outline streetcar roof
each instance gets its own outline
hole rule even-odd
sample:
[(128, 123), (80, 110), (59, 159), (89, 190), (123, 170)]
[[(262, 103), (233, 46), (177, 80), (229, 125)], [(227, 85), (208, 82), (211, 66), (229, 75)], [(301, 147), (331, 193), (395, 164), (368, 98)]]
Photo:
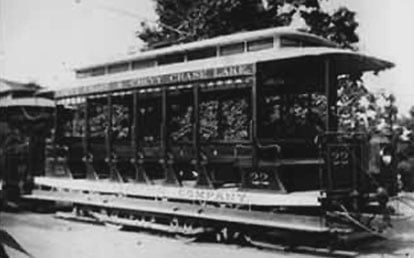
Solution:
[[(298, 61), (311, 59), (317, 61), (322, 61), (328, 59), (333, 62), (333, 66), (338, 74), (350, 74), (369, 71), (378, 71), (393, 67), (393, 63), (355, 51), (325, 47), (305, 47), (303, 48), (295, 48), (273, 49), (236, 55), (216, 57), (207, 59), (155, 67), (141, 70), (135, 70), (122, 73), (86, 78), (77, 80), (74, 87), (59, 90), (55, 93), (57, 98), (81, 95), (94, 94), (113, 91), (111, 87), (112, 83), (120, 83), (143, 78), (155, 77), (165, 75), (204, 70), (252, 64), (287, 61), (291, 60), (296, 62)], [(189, 83), (192, 81), (187, 81), (181, 83)], [(116, 90), (123, 89), (118, 87)], [(135, 87), (128, 87), (130, 89)]]
[(1, 78), (0, 79), (0, 94), (12, 92), (23, 91), (30, 92), (34, 92), (36, 91), (41, 87), (37, 85), (32, 83), (22, 83), (8, 80)]
[(53, 108), (55, 107), (55, 103), (51, 100), (45, 98), (33, 97), (28, 97), (30, 98), (25, 98), (7, 99), (3, 101), (0, 102), (0, 108), (22, 107), (34, 107), (49, 108)]
[(339, 47), (336, 43), (315, 35), (288, 27), (277, 27), (275, 28), (271, 28), (246, 32), (242, 32), (226, 35), (216, 37), (187, 43), (176, 44), (171, 46), (145, 51), (122, 57), (114, 58), (110, 60), (106, 60), (102, 62), (93, 63), (74, 69), (77, 71), (94, 68), (131, 61), (142, 60), (147, 60), (149, 59), (176, 53), (182, 53), (187, 51), (232, 44), (250, 40), (256, 40), (270, 37), (291, 36), (311, 41), (320, 45), (320, 46), (333, 47)]

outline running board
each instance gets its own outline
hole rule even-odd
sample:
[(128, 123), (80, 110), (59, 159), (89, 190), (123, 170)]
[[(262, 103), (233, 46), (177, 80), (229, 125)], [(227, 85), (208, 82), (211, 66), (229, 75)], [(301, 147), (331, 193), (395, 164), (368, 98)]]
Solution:
[(157, 185), (151, 185), (132, 183), (119, 183), (107, 181), (95, 181), (80, 179), (66, 179), (39, 177), (35, 177), (34, 182), (36, 186), (69, 191), (83, 191), (87, 193), (113, 194), (141, 198), (166, 199), (171, 199), (185, 201), (196, 201), (223, 204), (264, 206), (271, 207), (290, 207), (317, 208), (321, 206), (319, 199), (321, 198), (320, 191), (304, 191), (288, 193), (280, 192), (241, 190), (237, 188), (211, 189)]
[[(102, 208), (122, 210), (134, 212), (141, 212), (181, 217), (188, 217), (200, 220), (207, 220), (241, 225), (250, 227), (253, 226), (265, 227), (269, 229), (280, 229), (292, 231), (297, 231), (319, 233), (331, 233), (333, 230), (326, 226), (325, 220), (321, 217), (275, 213), (227, 208), (219, 208), (211, 206), (203, 206), (191, 204), (167, 201), (161, 201), (132, 198), (109, 195), (89, 194), (69, 192), (35, 190), (32, 194), (23, 196), (24, 199), (54, 201), (69, 202), (80, 205)], [(344, 233), (351, 233), (352, 229), (343, 229)]]

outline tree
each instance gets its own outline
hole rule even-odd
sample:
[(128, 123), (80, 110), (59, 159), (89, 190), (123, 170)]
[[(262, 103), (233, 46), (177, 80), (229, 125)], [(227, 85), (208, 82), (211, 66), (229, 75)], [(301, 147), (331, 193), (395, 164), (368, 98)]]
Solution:
[(218, 0), (214, 1), (208, 0), (155, 0), (156, 4), (156, 12), (159, 16), (158, 25), (154, 26), (147, 22), (142, 23), (141, 29), (136, 35), (146, 43), (146, 48), (150, 49), (172, 44), (194, 41), (242, 31), (248, 31), (272, 27), (288, 26), (296, 16), (302, 18), (308, 26), (309, 32), (319, 35), (334, 41), (343, 47), (350, 48), (359, 40), (355, 32), (358, 25), (355, 19), (355, 13), (344, 7), (339, 9), (331, 15), (322, 10), (318, 0)]
[[(341, 47), (355, 50), (359, 39), (356, 31), (358, 24), (355, 18), (355, 13), (345, 7), (340, 8), (331, 14), (322, 9), (320, 1), (331, 1), (328, 0), (192, 0), (156, 0), (156, 12), (159, 17), (158, 26), (152, 26), (148, 23), (142, 23), (142, 27), (137, 36), (146, 43), (146, 50), (168, 45), (194, 41), (237, 32), (254, 30), (272, 27), (285, 26), (298, 22), (305, 26), (308, 32), (321, 36), (335, 42)], [(338, 113), (340, 130), (347, 131), (361, 131), (375, 134), (378, 130), (389, 129), (396, 112), (393, 96), (387, 96), (383, 94), (374, 94), (366, 89), (361, 78), (362, 74), (353, 74), (339, 80), (339, 104)], [(387, 108), (378, 104), (388, 102)]]
[(391, 133), (392, 127), (396, 120), (396, 117), (398, 110), (395, 104), (395, 99), (394, 95), (384, 92), (372, 93), (366, 89), (360, 76), (348, 76), (344, 77), (339, 80), (338, 107), (339, 127), (341, 131), (354, 131), (363, 132), (371, 134), (378, 133)]

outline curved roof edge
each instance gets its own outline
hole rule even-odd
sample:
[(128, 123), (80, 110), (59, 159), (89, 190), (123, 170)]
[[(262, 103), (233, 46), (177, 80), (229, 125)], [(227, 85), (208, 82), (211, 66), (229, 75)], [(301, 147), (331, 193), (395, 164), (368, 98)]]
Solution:
[(202, 48), (221, 45), (225, 45), (251, 39), (258, 39), (271, 36), (283, 35), (287, 36), (292, 35), (302, 37), (319, 41), (332, 47), (338, 47), (337, 44), (322, 37), (313, 34), (288, 27), (277, 27), (266, 29), (242, 32), (226, 35), (224, 35), (192, 42), (173, 45), (168, 47), (145, 51), (130, 55), (126, 55), (123, 57), (115, 58), (111, 60), (107, 60), (100, 62), (93, 62), (93, 63), (75, 68), (76, 71), (88, 69), (130, 61), (145, 59), (155, 57), (162, 55), (169, 54)]
[(23, 83), (15, 81), (7, 80), (9, 79), (0, 78), (0, 94), (3, 93), (13, 92), (17, 91), (21, 91), (34, 92), (42, 88), (42, 87), (34, 83)]
[[(81, 95), (95, 93), (100, 90), (105, 92), (119, 90), (112, 87), (113, 84), (123, 83), (127, 84), (134, 81), (144, 79), (150, 79), (156, 77), (193, 71), (200, 71), (208, 69), (215, 69), (227, 67), (249, 65), (257, 63), (272, 62), (276, 62), (286, 60), (298, 60), (302, 58), (314, 58), (322, 60), (329, 58), (334, 61), (338, 72), (343, 74), (347, 73), (373, 71), (376, 72), (394, 67), (394, 63), (358, 52), (348, 50), (323, 47), (315, 47), (313, 48), (297, 48), (285, 49), (282, 51), (265, 51), (242, 55), (228, 56), (218, 58), (214, 58), (188, 63), (184, 63), (169, 65), (143, 70), (138, 73), (135, 71), (122, 74), (115, 74), (111, 76), (102, 77), (98, 77), (80, 81), (80, 83), (74, 87), (64, 88), (56, 91), (55, 97), (61, 97), (73, 95)], [(76, 94), (72, 91), (80, 93)]]
[(49, 99), (36, 97), (32, 97), (30, 98), (23, 98), (11, 99), (3, 101), (0, 102), (0, 108), (21, 107), (39, 107), (54, 108), (55, 106), (55, 102)]

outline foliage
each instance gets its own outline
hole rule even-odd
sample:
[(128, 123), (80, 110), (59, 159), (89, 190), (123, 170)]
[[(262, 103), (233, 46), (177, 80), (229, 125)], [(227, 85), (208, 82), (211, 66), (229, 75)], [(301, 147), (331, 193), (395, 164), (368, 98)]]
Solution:
[(355, 12), (351, 11), (344, 7), (340, 7), (332, 16), (323, 11), (319, 9), (315, 9), (307, 12), (305, 11), (301, 11), (302, 16), (310, 28), (309, 32), (316, 34), (338, 43), (341, 47), (348, 48), (355, 48), (352, 44), (358, 42), (359, 39), (355, 31), (358, 26), (358, 24), (355, 19)]
[[(137, 34), (146, 44), (146, 49), (151, 49), (172, 44), (194, 41), (242, 31), (248, 31), (266, 28), (291, 25), (295, 24), (311, 33), (316, 34), (335, 42), (342, 48), (356, 49), (355, 45), (359, 39), (356, 31), (358, 24), (355, 18), (355, 13), (345, 7), (341, 7), (332, 13), (328, 13), (321, 5), (321, 0), (219, 0), (215, 1), (203, 0), (154, 0), (156, 4), (156, 12), (159, 18), (157, 27), (147, 23), (143, 23), (140, 30)], [(390, 128), (397, 111), (394, 104), (394, 97), (383, 93), (373, 94), (366, 89), (359, 74), (344, 77), (339, 81), (340, 85), (338, 94), (339, 98), (338, 114), (339, 118), (339, 129), (346, 131), (361, 131), (369, 133), (373, 133)]]
[(399, 124), (405, 128), (410, 131), (414, 131), (414, 106), (412, 106), (409, 111), (409, 112), (408, 116), (404, 116), (402, 117), (398, 120), (398, 124)]
[[(229, 141), (246, 140), (249, 135), (248, 131), (249, 121), (249, 105), (246, 98), (232, 96), (234, 97), (215, 100), (208, 99), (200, 102), (200, 137), (202, 141), (219, 140)], [(182, 112), (174, 114), (169, 128), (172, 132), (171, 135), (174, 140), (191, 140), (193, 127), (192, 126), (192, 117), (193, 111), (191, 105), (183, 108)]]
[(401, 125), (400, 134), (400, 143), (397, 148), (397, 157), (400, 162), (397, 168), (402, 180), (403, 186), (403, 190), (408, 191), (414, 191), (414, 133), (414, 105), (409, 112), (409, 116), (404, 116), (399, 118), (397, 122), (400, 127)]
[(351, 48), (352, 44), (358, 41), (358, 37), (355, 32), (358, 25), (355, 19), (355, 13), (345, 8), (341, 8), (331, 15), (323, 10), (317, 0), (219, 0), (215, 1), (203, 0), (156, 0), (156, 12), (159, 16), (158, 25), (154, 26), (147, 22), (141, 23), (141, 29), (137, 34), (147, 45), (147, 49), (151, 49), (166, 45), (194, 41), (242, 31), (248, 31), (272, 27), (288, 26), (297, 15), (307, 23), (309, 32), (319, 35), (334, 41), (344, 47)]
[(395, 97), (391, 94), (384, 92), (379, 92), (375, 94), (366, 89), (360, 77), (344, 76), (339, 81), (338, 103), (339, 129), (342, 131), (355, 131), (369, 133), (390, 133), (398, 110), (395, 105)]

